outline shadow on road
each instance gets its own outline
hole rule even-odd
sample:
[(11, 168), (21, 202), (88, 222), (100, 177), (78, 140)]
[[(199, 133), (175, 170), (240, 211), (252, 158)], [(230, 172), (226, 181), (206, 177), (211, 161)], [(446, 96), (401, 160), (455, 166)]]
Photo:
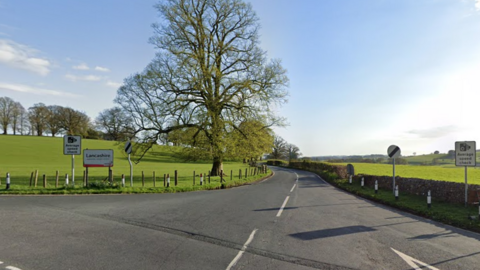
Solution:
[(419, 235), (415, 237), (408, 238), (408, 240), (425, 240), (437, 238), (454, 237), (458, 237), (458, 234), (455, 233), (451, 231), (450, 232), (440, 233), (431, 234)]
[(319, 230), (307, 232), (298, 233), (294, 234), (290, 234), (290, 236), (301, 240), (311, 240), (323, 238), (334, 237), (342, 235), (354, 234), (359, 233), (376, 231), (372, 227), (360, 226), (351, 226), (329, 229)]
[[(253, 211), (278, 211), (281, 209), (278, 207), (274, 208), (270, 208), (262, 209), (257, 209)], [(283, 209), (285, 210), (296, 209), (299, 207), (284, 207)]]

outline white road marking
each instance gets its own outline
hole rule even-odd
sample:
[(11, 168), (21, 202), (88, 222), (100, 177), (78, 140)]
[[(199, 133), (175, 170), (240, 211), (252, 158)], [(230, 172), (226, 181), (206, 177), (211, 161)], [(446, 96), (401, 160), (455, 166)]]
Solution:
[(276, 216), (276, 217), (280, 217), (284, 209), (284, 208), (286, 205), (289, 199), (289, 196), (287, 196), (284, 202)]
[(250, 235), (248, 239), (245, 243), (242, 248), (237, 255), (228, 266), (226, 269), (226, 270), (230, 270), (239, 260), (240, 259), (247, 248), (249, 244), (250, 244), (254, 237), (254, 236), (258, 229), (254, 229)]
[[(392, 248), (391, 249), (398, 255), (411, 267), (416, 270), (420, 270), (425, 267), (432, 270), (439, 270), (439, 269), (422, 262), (405, 254), (398, 251)], [(415, 263), (417, 263), (423, 266), (424, 267), (420, 267)]]
[(20, 270), (22, 269), (11, 266), (7, 266), (6, 269), (11, 270)]
[(295, 174), (297, 178), (296, 177), (296, 182), (298, 182), (299, 177), (297, 173), (295, 173)]
[(0, 264), (3, 264), (2, 260), (1, 262), (0, 260)]
[(294, 185), (290, 191), (291, 192), (293, 192), (294, 188), (295, 190), (296, 184), (294, 184)]

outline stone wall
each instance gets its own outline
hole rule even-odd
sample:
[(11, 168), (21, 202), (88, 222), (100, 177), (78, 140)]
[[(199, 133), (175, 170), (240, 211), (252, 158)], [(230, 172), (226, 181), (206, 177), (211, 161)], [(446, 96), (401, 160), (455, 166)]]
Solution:
[[(460, 183), (410, 178), (403, 178), (396, 176), (396, 183), (399, 187), (399, 191), (422, 196), (426, 196), (430, 189), (433, 200), (440, 200), (453, 203), (459, 203), (463, 204), (465, 201), (465, 183)], [(290, 167), (312, 171), (318, 173), (325, 178), (333, 174), (337, 176), (333, 178), (347, 179), (348, 175), (347, 174), (346, 166), (334, 165), (319, 162), (299, 161), (289, 163)], [(381, 176), (363, 175), (364, 179), (364, 183), (366, 187), (374, 188), (375, 180), (378, 180), (379, 189), (389, 189), (393, 191), (392, 176)], [(469, 184), (468, 187), (468, 203), (472, 204), (480, 201), (477, 194), (480, 195), (480, 186)], [(353, 177), (353, 181), (360, 182), (362, 176), (358, 175)], [(331, 181), (336, 179), (324, 179)]]
[[(404, 178), (396, 176), (395, 182), (399, 187), (399, 191), (417, 195), (426, 196), (430, 189), (432, 197), (434, 199), (455, 203), (465, 203), (465, 184), (452, 182), (430, 180), (411, 178)], [(353, 177), (353, 181), (360, 182), (362, 177), (364, 177), (364, 184), (368, 187), (374, 188), (375, 180), (378, 180), (379, 188), (386, 189), (391, 189), (393, 193), (393, 181), (392, 176), (386, 176), (358, 175)], [(480, 192), (480, 186), (478, 185), (468, 184), (468, 203), (471, 204), (478, 201), (477, 192)]]

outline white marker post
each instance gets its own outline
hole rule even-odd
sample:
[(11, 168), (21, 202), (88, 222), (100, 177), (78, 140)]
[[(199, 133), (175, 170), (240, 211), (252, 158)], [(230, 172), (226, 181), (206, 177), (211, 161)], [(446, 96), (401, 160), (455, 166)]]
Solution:
[(375, 180), (375, 194), (379, 193), (378, 192), (378, 180)]
[(8, 172), (6, 175), (6, 190), (9, 190), (10, 188), (10, 175)]
[(431, 192), (429, 189), (427, 196), (427, 204), (428, 208), (431, 208)]
[(395, 194), (395, 158), (399, 157), (401, 153), (401, 151), (399, 147), (395, 145), (392, 145), (388, 147), (387, 152), (388, 156), (393, 159), (393, 191)]
[(132, 151), (132, 145), (130, 141), (127, 141), (125, 145), (125, 151), (128, 155), (128, 159), (130, 167), (130, 182), (132, 188), (133, 186), (133, 166), (130, 157), (130, 155)]
[(467, 167), (471, 166), (474, 167), (476, 166), (476, 141), (464, 141), (462, 142), (455, 142), (455, 160), (456, 166), (465, 166), (465, 207), (467, 206), (468, 198), (468, 186), (467, 171)]

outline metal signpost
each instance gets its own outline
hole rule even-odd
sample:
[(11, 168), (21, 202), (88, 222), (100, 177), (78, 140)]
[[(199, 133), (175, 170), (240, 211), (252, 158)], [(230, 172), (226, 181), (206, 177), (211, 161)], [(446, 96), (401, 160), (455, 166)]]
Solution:
[(347, 173), (350, 175), (354, 175), (354, 166), (351, 164), (347, 164)]
[(393, 159), (393, 191), (395, 195), (395, 158), (399, 157), (401, 153), (401, 151), (399, 147), (395, 145), (392, 145), (388, 147), (387, 152), (388, 156)]
[(130, 166), (130, 177), (131, 187), (133, 187), (133, 168), (132, 163), (130, 157), (130, 155), (132, 151), (132, 145), (130, 141), (127, 141), (125, 145), (125, 151), (128, 155), (128, 159)]
[(476, 141), (464, 141), (462, 142), (455, 142), (455, 162), (456, 166), (465, 166), (465, 206), (467, 206), (468, 196), (468, 190), (467, 171), (467, 167), (476, 167)]
[(72, 172), (71, 176), (73, 186), (75, 185), (75, 181), (74, 174), (75, 171), (74, 166), (75, 168), (74, 157), (76, 155), (81, 155), (81, 136), (65, 135), (64, 138), (64, 155), (71, 155), (72, 157)]

